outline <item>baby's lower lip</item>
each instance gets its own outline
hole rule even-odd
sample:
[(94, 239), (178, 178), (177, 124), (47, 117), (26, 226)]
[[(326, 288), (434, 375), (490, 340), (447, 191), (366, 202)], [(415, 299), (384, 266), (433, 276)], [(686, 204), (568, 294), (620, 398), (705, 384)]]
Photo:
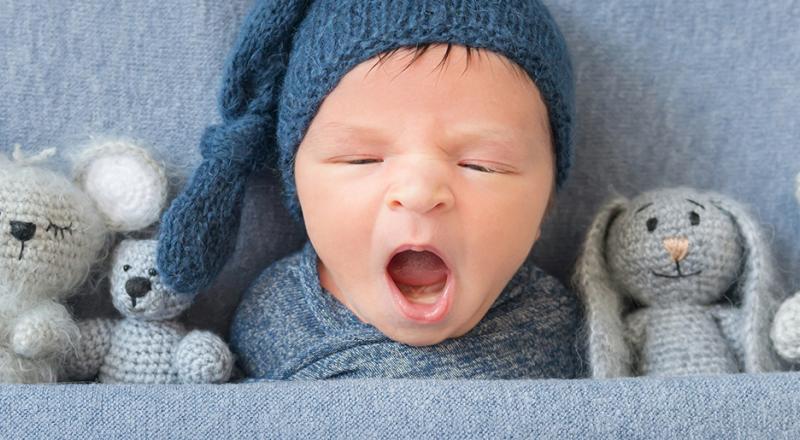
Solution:
[[(420, 323), (431, 324), (439, 322), (443, 320), (449, 311), (455, 286), (454, 277), (449, 273), (438, 297), (435, 301), (421, 298), (416, 302), (411, 301), (399, 288), (388, 272), (385, 272), (385, 278), (391, 292), (392, 298), (394, 303), (402, 315), (408, 319)], [(423, 288), (423, 292), (432, 290)], [(432, 288), (437, 289), (439, 285)]]

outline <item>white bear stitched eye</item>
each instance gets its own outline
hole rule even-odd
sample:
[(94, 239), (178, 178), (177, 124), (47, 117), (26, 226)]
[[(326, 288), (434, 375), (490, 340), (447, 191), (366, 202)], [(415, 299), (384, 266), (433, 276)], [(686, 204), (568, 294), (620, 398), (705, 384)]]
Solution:
[(127, 272), (128, 271), (131, 269), (131, 266), (127, 264), (126, 264), (122, 266), (123, 270), (123, 271)]
[(151, 268), (150, 270), (149, 268), (148, 274), (152, 277), (156, 277), (158, 274), (157, 270), (153, 268)]
[(71, 236), (73, 232), (72, 226), (73, 228), (73, 222), (66, 226), (61, 226), (54, 223), (50, 220), (48, 220), (49, 223), (45, 230), (47, 232), (52, 231), (55, 238), (60, 238), (65, 238), (65, 232), (69, 232)]

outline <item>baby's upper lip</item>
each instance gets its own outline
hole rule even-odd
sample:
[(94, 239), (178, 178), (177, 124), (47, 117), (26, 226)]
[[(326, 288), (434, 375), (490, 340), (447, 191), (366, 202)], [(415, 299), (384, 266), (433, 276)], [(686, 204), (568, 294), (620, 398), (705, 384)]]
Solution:
[(438, 256), (449, 270), (452, 266), (447, 256), (434, 245), (429, 243), (406, 243), (398, 246), (393, 250), (386, 261), (385, 267), (388, 267), (389, 263), (392, 261), (393, 257), (402, 252), (409, 250), (415, 251), (417, 252), (428, 251)]

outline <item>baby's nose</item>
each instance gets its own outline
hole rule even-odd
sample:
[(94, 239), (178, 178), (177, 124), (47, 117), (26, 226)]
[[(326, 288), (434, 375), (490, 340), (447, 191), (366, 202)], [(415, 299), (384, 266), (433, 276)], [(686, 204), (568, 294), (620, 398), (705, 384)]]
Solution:
[(412, 169), (405, 172), (403, 176), (391, 189), (387, 195), (387, 205), (392, 209), (403, 208), (420, 213), (426, 213), (435, 209), (444, 210), (453, 205), (454, 201), (453, 193), (445, 173), (431, 169)]

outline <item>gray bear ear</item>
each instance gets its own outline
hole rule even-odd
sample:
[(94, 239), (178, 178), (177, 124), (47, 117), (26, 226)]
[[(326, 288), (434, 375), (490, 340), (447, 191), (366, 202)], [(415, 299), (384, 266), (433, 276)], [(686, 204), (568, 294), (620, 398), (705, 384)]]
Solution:
[(632, 375), (632, 360), (630, 350), (624, 337), (624, 325), (622, 321), (623, 306), (621, 293), (611, 278), (606, 260), (606, 240), (609, 229), (613, 222), (629, 205), (629, 200), (619, 196), (605, 204), (597, 214), (588, 232), (582, 252), (578, 259), (572, 282), (575, 289), (582, 296), (586, 313), (585, 331), (588, 346), (587, 350), (592, 376), (596, 378), (607, 378), (628, 376)]
[(75, 161), (75, 178), (78, 184), (91, 198), (102, 214), (109, 229), (122, 232), (136, 231), (148, 227), (159, 219), (167, 198), (168, 183), (164, 167), (153, 159), (146, 150), (132, 143), (119, 140), (111, 140), (97, 143), (84, 150)]
[(727, 197), (717, 194), (709, 194), (710, 203), (730, 216), (734, 221), (741, 235), (744, 256), (742, 269), (736, 284), (735, 294), (741, 305), (740, 323), (741, 329), (739, 344), (742, 350), (744, 372), (768, 372), (782, 369), (782, 362), (772, 348), (769, 336), (771, 322), (784, 296), (775, 262), (772, 257), (770, 249), (757, 222), (743, 205)]

